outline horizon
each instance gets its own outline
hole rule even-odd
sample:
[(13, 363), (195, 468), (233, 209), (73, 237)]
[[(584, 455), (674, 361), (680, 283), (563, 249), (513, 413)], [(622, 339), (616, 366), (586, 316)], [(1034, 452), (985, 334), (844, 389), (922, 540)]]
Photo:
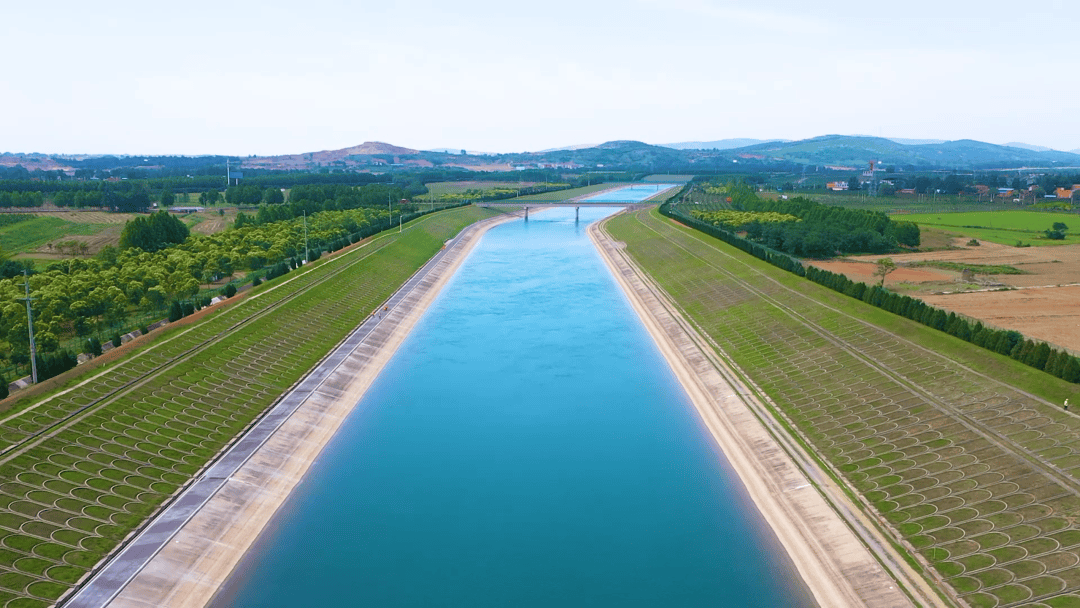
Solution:
[[(794, 0), (770, 0), (748, 9), (720, 0), (643, 0), (579, 4), (558, 0), (540, 9), (473, 0), (449, 6), (426, 0), (402, 6), (320, 0), (302, 10), (283, 2), (235, 2), (223, 7), (201, 0), (180, 6), (139, 4), (120, 0), (102, 8), (65, 0), (49, 5), (15, 4), (0, 29), (11, 47), (25, 50), (26, 59), (11, 62), (0, 87), (3, 148), (52, 154), (197, 155), (267, 156), (346, 148), (368, 140), (425, 150), (441, 148), (511, 152), (559, 148), (585, 141), (693, 142), (745, 137), (801, 140), (825, 133), (892, 133), (895, 138), (1024, 142), (1063, 151), (1080, 149), (1080, 124), (1065, 119), (1080, 110), (1080, 83), (1068, 78), (1075, 53), (1068, 36), (1038, 36), (1006, 44), (992, 33), (1017, 20), (1014, 5), (1003, 1), (940, 3), (917, 0), (902, 9), (838, 0), (807, 6)], [(1024, 22), (1076, 22), (1080, 6), (1055, 0), (1025, 8)]]
[[(787, 143), (811, 140), (824, 137), (878, 138), (896, 142), (902, 145), (920, 145), (906, 142), (922, 142), (945, 143), (960, 141), (972, 141), (1006, 147), (1018, 147), (1022, 149), (1044, 148), (1049, 152), (1062, 152), (1080, 155), (1080, 148), (1063, 150), (1026, 142), (1013, 142), (1001, 143), (982, 141), (969, 138), (950, 140), (926, 138), (892, 137), (861, 134), (850, 135), (831, 133), (813, 136), (800, 140), (781, 138), (770, 139), (746, 137), (738, 137), (711, 139), (700, 139), (660, 144), (622, 138), (589, 144), (568, 144), (542, 150), (503, 151), (486, 151), (468, 150), (466, 154), (475, 156), (486, 155), (537, 154), (553, 151), (587, 149), (618, 141), (634, 142), (659, 147), (679, 146), (694, 143), (704, 144), (734, 140), (754, 140), (758, 143), (747, 144), (743, 147), (765, 143)], [(104, 157), (108, 156), (123, 157), (182, 157), (193, 158), (219, 156), (228, 157), (247, 158), (253, 156), (210, 152), (190, 154), (181, 153), (93, 152), (61, 152), (17, 151), (0, 151), (0, 155), (40, 155), (50, 157)], [(459, 155), (462, 148), (439, 146), (432, 148), (416, 148), (390, 141), (365, 141), (337, 148), (325, 148), (293, 151), (270, 155), (253, 155), (259, 157), (285, 156), (341, 150), (366, 144), (379, 144), (415, 150), (419, 152), (432, 152)]]

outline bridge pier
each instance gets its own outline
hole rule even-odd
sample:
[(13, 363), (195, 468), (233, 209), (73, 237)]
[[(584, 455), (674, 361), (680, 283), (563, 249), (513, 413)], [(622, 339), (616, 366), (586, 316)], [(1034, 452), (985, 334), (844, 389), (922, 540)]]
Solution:
[(525, 209), (525, 213), (524, 220), (527, 221), (528, 221), (529, 217), (529, 209), (527, 206), (523, 209)]
[(577, 222), (579, 221), (579, 217), (580, 207), (575, 207), (575, 222)]

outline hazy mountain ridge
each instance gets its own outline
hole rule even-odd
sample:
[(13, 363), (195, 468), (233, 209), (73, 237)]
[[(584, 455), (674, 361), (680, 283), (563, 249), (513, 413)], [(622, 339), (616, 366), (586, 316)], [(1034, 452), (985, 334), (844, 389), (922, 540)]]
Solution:
[[(930, 169), (1004, 169), (1024, 167), (1080, 167), (1080, 151), (1067, 152), (998, 145), (971, 140), (908, 144), (902, 141), (933, 142), (937, 140), (901, 140), (868, 136), (850, 136), (833, 134), (795, 141), (761, 141), (745, 146), (721, 149), (717, 146), (740, 140), (720, 140), (699, 145), (717, 144), (712, 148), (675, 148), (628, 140), (616, 140), (590, 146), (575, 146), (539, 152), (479, 154), (461, 154), (460, 150), (442, 151), (422, 151), (381, 142), (369, 142), (341, 149), (272, 156), (233, 157), (234, 167), (244, 169), (318, 171), (326, 169), (383, 172), (397, 167), (418, 169), (442, 167), (479, 171), (511, 171), (517, 169), (589, 169), (651, 171), (657, 170), (704, 171), (743, 171), (796, 170), (800, 167), (830, 167), (863, 168), (871, 161), (903, 170)], [(75, 172), (77, 168), (108, 169), (221, 166), (227, 157), (48, 155), (0, 153), (0, 167), (22, 166), (28, 170)]]
[(798, 164), (823, 166), (834, 165), (863, 167), (871, 160), (887, 165), (908, 166), (915, 168), (1002, 168), (1029, 165), (1080, 165), (1080, 156), (1074, 153), (1053, 151), (1042, 152), (969, 140), (962, 140), (910, 145), (885, 138), (861, 136), (826, 135), (801, 141), (760, 144), (730, 151), (745, 154), (755, 154), (776, 161), (786, 161)]
[(693, 141), (695, 142), (684, 142), (665, 144), (659, 144), (664, 147), (680, 150), (726, 150), (740, 148), (758, 144), (776, 142), (786, 142), (792, 140), (776, 139), (731, 138), (705, 142)]

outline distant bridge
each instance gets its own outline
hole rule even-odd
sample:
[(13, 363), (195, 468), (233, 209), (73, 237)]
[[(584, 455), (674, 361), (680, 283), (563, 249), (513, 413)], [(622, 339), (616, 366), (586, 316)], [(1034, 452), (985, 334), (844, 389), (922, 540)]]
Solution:
[(658, 202), (618, 202), (614, 201), (596, 202), (576, 202), (571, 200), (560, 202), (536, 202), (532, 203), (526, 202), (515, 203), (502, 201), (494, 202), (474, 202), (474, 206), (509, 209), (524, 209), (524, 219), (528, 219), (530, 209), (537, 210), (560, 207), (575, 207), (575, 220), (579, 217), (580, 207), (624, 207), (634, 209), (656, 205)]

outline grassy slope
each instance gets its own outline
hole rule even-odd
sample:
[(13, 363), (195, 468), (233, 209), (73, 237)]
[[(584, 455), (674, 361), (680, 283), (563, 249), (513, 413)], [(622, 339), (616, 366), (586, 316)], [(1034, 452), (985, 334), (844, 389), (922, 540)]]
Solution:
[[(391, 231), (355, 251), (327, 259), (261, 287), (251, 296), (188, 327), (181, 324), (162, 332), (153, 346), (110, 366), (108, 371), (67, 393), (54, 396), (30, 410), (26, 401), (0, 421), (0, 440), (16, 448), (0, 460), (0, 606), (28, 608), (50, 604), (124, 537), (296, 380), (459, 230), (492, 212), (474, 208), (463, 208), (418, 219), (400, 235)], [(156, 374), (131, 391), (123, 391), (76, 418), (55, 435), (35, 445), (26, 435), (63, 421), (72, 412), (178, 356), (182, 361)], [(238, 322), (292, 295), (296, 297), (253, 322), (236, 326)], [(348, 263), (351, 269), (307, 290), (303, 288)], [(53, 384), (70, 386), (83, 371), (77, 370)], [(184, 358), (183, 354), (209, 341), (212, 345)]]
[[(1009, 389), (996, 388), (983, 377), (1008, 379), (1014, 385), (1056, 404), (1076, 395), (1076, 387), (1003, 357), (828, 290), (752, 258), (708, 236), (674, 224), (653, 212), (651, 216), (625, 215), (609, 222), (611, 235), (628, 243), (628, 252), (673, 296), (689, 317), (709, 334), (797, 427), (805, 440), (856, 488), (882, 517), (970, 604), (988, 607), (1067, 590), (1047, 603), (1056, 606), (1080, 601), (1080, 569), (1060, 567), (1075, 563), (1080, 549), (1057, 550), (1080, 542), (1075, 524), (1080, 505), (1074, 494), (1080, 474), (1067, 446), (1080, 432), (1080, 419)], [(991, 422), (971, 430), (964, 403), (987, 399), (989, 392), (1014, 404)], [(1053, 475), (1029, 474), (1017, 492), (999, 496), (1003, 484), (990, 483), (990, 474), (1021, 480), (1030, 458), (1059, 469), (1071, 482), (1054, 481)], [(958, 481), (948, 478), (960, 470), (947, 464), (975, 457), (974, 467), (988, 467), (988, 476), (967, 475)], [(1053, 578), (1035, 576), (1022, 555), (1039, 556), (1059, 569)], [(760, 299), (717, 267), (722, 267), (777, 303)], [(924, 423), (935, 431), (905, 436), (892, 420), (917, 430)], [(966, 366), (968, 371), (918, 351), (919, 345)], [(968, 497), (965, 507), (944, 503), (942, 492)], [(1054, 433), (1040, 433), (1022, 420), (1042, 420)], [(671, 246), (654, 231), (674, 239), (693, 253)], [(858, 346), (850, 350), (835, 345), (837, 336)], [(889, 333), (865, 328), (857, 320), (868, 321)], [(981, 422), (992, 409), (970, 415)], [(948, 508), (947, 517), (929, 514)], [(894, 341), (898, 335), (915, 345)], [(1000, 451), (995, 440), (1009, 447)], [(1004, 568), (989, 568), (998, 561)]]
[[(976, 370), (995, 378), (1009, 378), (1013, 384), (1048, 400), (1059, 403), (1076, 393), (1076, 386), (1060, 380), (1003, 356), (972, 345), (966, 342), (846, 296), (786, 272), (741, 252), (720, 241), (690, 228), (676, 224), (654, 212), (654, 218), (682, 233), (684, 237), (691, 238), (738, 256), (755, 271), (809, 295), (827, 306), (838, 309), (898, 334), (919, 345), (948, 356)], [(645, 251), (633, 252), (637, 261), (648, 270), (658, 272), (655, 277), (666, 290), (675, 287), (661, 267), (650, 270)], [(627, 231), (632, 222), (629, 215), (611, 220), (611, 233), (621, 240), (631, 235)]]

